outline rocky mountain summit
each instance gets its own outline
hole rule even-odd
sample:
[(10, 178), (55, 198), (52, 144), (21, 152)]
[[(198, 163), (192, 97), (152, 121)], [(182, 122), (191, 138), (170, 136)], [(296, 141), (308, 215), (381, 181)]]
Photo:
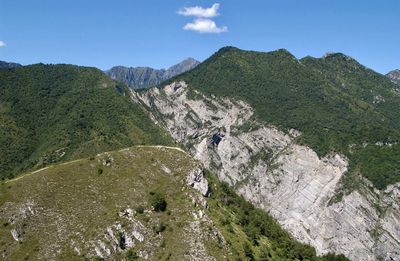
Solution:
[(126, 84), (133, 89), (139, 89), (157, 85), (166, 80), (190, 70), (196, 67), (199, 63), (198, 61), (192, 58), (188, 58), (183, 61), (167, 69), (155, 69), (148, 67), (131, 67), (117, 66), (110, 69), (106, 71), (106, 74), (110, 76), (112, 79), (120, 81)]
[(399, 85), (400, 85), (400, 70), (398, 69), (392, 71), (385, 75), (390, 79), (390, 80)]

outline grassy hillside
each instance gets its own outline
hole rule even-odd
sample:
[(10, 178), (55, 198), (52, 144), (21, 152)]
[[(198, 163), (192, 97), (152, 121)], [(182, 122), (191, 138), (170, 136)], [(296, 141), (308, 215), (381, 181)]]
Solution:
[(137, 144), (166, 144), (171, 141), (159, 128), (154, 125), (140, 106), (131, 102), (128, 96), (128, 89), (124, 86), (118, 85), (107, 77), (103, 72), (94, 68), (80, 67), (69, 65), (48, 65), (39, 64), (30, 66), (0, 71), (0, 179), (9, 178), (24, 170), (34, 167), (38, 168), (54, 162), (67, 160), (121, 147), (125, 147)]
[[(206, 198), (208, 207), (204, 210), (201, 195), (186, 184), (185, 177), (192, 170), (198, 168), (198, 163), (192, 160), (190, 156), (177, 150), (146, 147), (135, 147), (52, 166), (39, 172), (27, 174), (3, 183), (0, 187), (0, 253), (5, 260), (35, 260), (44, 258), (58, 260), (101, 260), (99, 253), (105, 257), (108, 248), (112, 257), (117, 260), (135, 260), (146, 255), (151, 260), (192, 260), (195, 256), (202, 261), (208, 255), (220, 260), (347, 260), (343, 256), (327, 255), (323, 257), (317, 257), (313, 248), (295, 241), (266, 213), (253, 207), (226, 185), (219, 183), (216, 177), (209, 173), (205, 176), (209, 179), (212, 198)], [(154, 210), (154, 206), (164, 206), (165, 209)], [(200, 217), (201, 211), (205, 211), (206, 216)]]
[(236, 98), (248, 102), (255, 110), (256, 116), (264, 122), (282, 127), (284, 129), (295, 128), (303, 133), (298, 142), (309, 145), (321, 155), (334, 151), (347, 155), (350, 159), (352, 171), (360, 171), (374, 183), (376, 187), (383, 189), (389, 184), (400, 181), (400, 147), (397, 143), (400, 139), (400, 95), (394, 91), (395, 85), (385, 77), (366, 68), (344, 54), (334, 54), (318, 59), (309, 57), (299, 60), (284, 49), (267, 53), (244, 51), (231, 47), (225, 47), (193, 70), (174, 79), (182, 79), (188, 82), (190, 87), (201, 91), (206, 94)]

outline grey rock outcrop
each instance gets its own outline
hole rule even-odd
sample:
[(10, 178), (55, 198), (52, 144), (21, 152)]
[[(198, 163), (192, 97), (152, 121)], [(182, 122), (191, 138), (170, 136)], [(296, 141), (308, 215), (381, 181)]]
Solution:
[[(391, 186), (385, 191), (377, 191), (366, 180), (361, 189), (345, 196), (336, 203), (332, 200), (341, 186), (341, 179), (348, 169), (348, 161), (343, 155), (333, 154), (320, 158), (310, 147), (297, 145), (294, 138), (302, 134), (296, 130), (288, 130), (284, 132), (275, 127), (262, 124), (253, 116), (253, 109), (242, 101), (206, 96), (195, 90), (191, 89), (192, 94), (189, 99), (187, 83), (183, 82), (175, 82), (162, 88), (153, 88), (144, 93), (133, 93), (133, 99), (146, 105), (151, 110), (153, 121), (167, 129), (174, 139), (186, 145), (191, 154), (208, 168), (218, 175), (219, 179), (227, 182), (249, 201), (272, 214), (284, 228), (300, 241), (313, 245), (319, 254), (330, 252), (343, 253), (352, 260), (399, 260), (400, 254), (400, 184)], [(220, 134), (217, 143), (212, 139), (216, 134)]]
[(392, 71), (385, 75), (391, 80), (391, 81), (399, 85), (400, 85), (400, 70), (398, 69)]
[(202, 169), (194, 169), (187, 177), (187, 181), (188, 185), (199, 191), (203, 196), (207, 197), (209, 193), (209, 188), (207, 179), (205, 179), (204, 174), (204, 170)]

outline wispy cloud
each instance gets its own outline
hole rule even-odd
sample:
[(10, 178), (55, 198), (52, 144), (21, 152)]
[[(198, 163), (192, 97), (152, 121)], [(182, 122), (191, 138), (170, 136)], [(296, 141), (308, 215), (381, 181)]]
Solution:
[(7, 46), (6, 45), (6, 43), (5, 42), (0, 40), (0, 48), (3, 47)]
[(195, 31), (201, 33), (221, 33), (229, 31), (227, 26), (218, 26), (214, 20), (210, 19), (220, 15), (218, 12), (220, 4), (216, 3), (211, 6), (212, 7), (206, 8), (198, 6), (189, 7), (185, 7), (181, 9), (176, 12), (180, 15), (185, 16), (191, 16), (196, 18), (191, 22), (186, 24), (182, 29), (187, 30)]
[(201, 18), (197, 19), (196, 19), (192, 22), (187, 24), (182, 28), (185, 30), (190, 30), (195, 31), (201, 33), (218, 33), (227, 32), (228, 29), (227, 26), (218, 27), (214, 21), (210, 19), (206, 19)]
[(219, 15), (218, 11), (220, 4), (216, 3), (209, 8), (204, 8), (199, 6), (189, 7), (185, 7), (179, 10), (178, 13), (179, 14), (185, 16), (192, 16), (200, 18), (210, 18), (215, 17)]

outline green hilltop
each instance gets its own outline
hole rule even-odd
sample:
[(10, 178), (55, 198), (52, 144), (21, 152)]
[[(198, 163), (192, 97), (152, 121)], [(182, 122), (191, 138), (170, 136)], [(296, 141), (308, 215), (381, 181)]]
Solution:
[(383, 189), (388, 185), (400, 181), (400, 108), (400, 95), (396, 90), (396, 85), (387, 78), (363, 66), (353, 59), (340, 53), (329, 54), (321, 58), (307, 57), (299, 60), (287, 51), (283, 49), (271, 52), (244, 51), (233, 47), (224, 47), (194, 69), (170, 80), (186, 80), (190, 88), (198, 90), (206, 94), (233, 98), (246, 101), (255, 109), (256, 117), (267, 124), (277, 125), (285, 130), (292, 128), (302, 131), (298, 142), (309, 145), (321, 156), (331, 152), (342, 153), (350, 159), (350, 172), (354, 174), (361, 173), (371, 181), (378, 189)]
[(111, 80), (101, 71), (95, 68), (81, 67), (70, 65), (50, 65), (39, 64), (17, 68), (0, 70), (0, 179), (9, 178), (25, 170), (32, 168), (40, 168), (50, 163), (72, 159), (122, 147), (132, 146), (138, 144), (171, 144), (171, 139), (149, 119), (146, 113), (141, 106), (132, 102), (128, 88)]

